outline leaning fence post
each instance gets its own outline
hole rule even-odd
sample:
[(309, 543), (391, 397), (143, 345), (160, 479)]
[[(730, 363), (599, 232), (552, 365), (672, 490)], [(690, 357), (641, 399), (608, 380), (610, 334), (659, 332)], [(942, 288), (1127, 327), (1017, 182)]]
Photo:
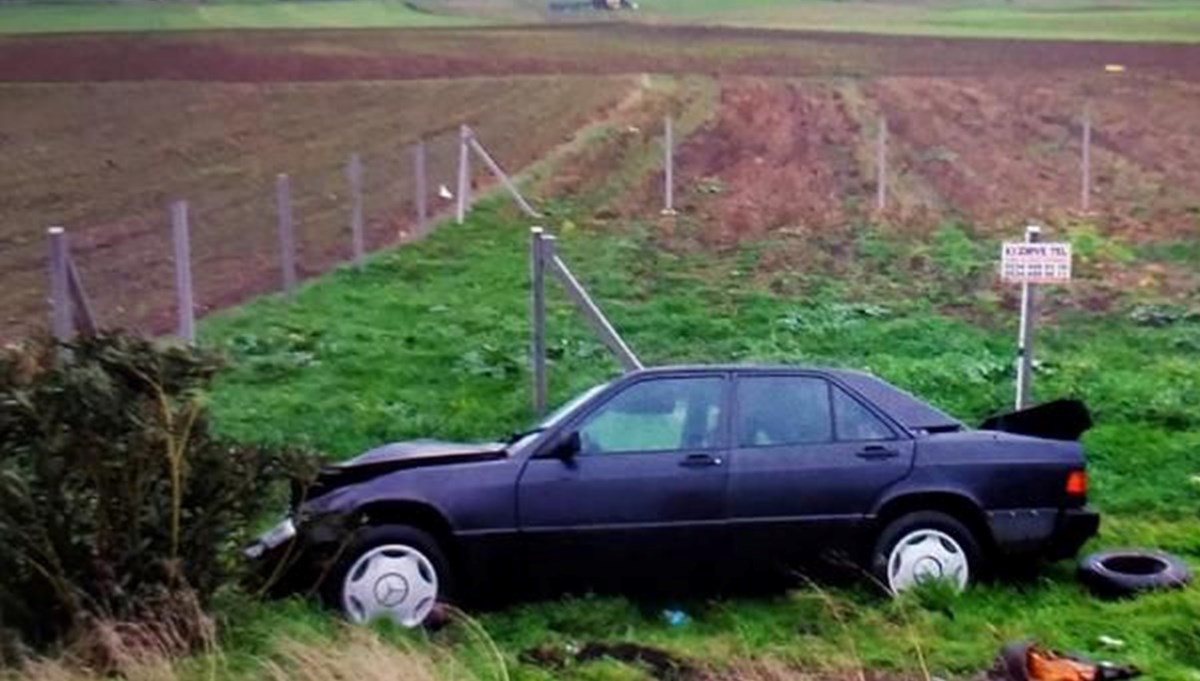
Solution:
[(469, 147), (470, 131), (468, 126), (464, 124), (460, 127), (459, 144), (459, 159), (457, 183), (457, 193), (456, 220), (457, 224), (463, 224), (470, 199), (469, 195), (470, 189)]
[[(1018, 344), (1018, 364), (1017, 371), (1015, 408), (1020, 411), (1030, 402), (1033, 353), (1033, 331), (1036, 302), (1036, 285), (1023, 281), (1021, 292), (1021, 305)], [(1026, 243), (1037, 243), (1040, 239), (1040, 226), (1030, 225), (1026, 227), (1025, 239)]]
[(68, 251), (67, 261), (68, 269), (68, 285), (75, 328), (82, 334), (91, 336), (97, 333), (98, 327), (91, 303), (84, 288), (77, 267)]
[(347, 167), (347, 178), (350, 186), (352, 247), (353, 260), (357, 268), (361, 270), (364, 264), (365, 254), (363, 215), (363, 167), (360, 155), (356, 153), (350, 156)]
[(428, 218), (427, 200), (428, 196), (426, 172), (426, 149), (424, 140), (419, 140), (413, 147), (414, 193), (416, 217), (416, 234), (424, 234), (427, 228)]
[(544, 232), (541, 227), (532, 227), (531, 232), (530, 249), (531, 281), (531, 360), (533, 372), (533, 405), (535, 413), (540, 416), (545, 412), (547, 393), (545, 331), (545, 265)]
[(1082, 120), (1081, 184), (1081, 210), (1085, 212), (1090, 211), (1091, 177), (1091, 119), (1090, 110), (1085, 107)]
[(287, 174), (278, 174), (276, 186), (279, 234), (281, 253), (282, 285), (284, 290), (289, 296), (294, 295), (297, 280), (293, 217), (290, 196), (290, 182)]
[(480, 157), (491, 172), (503, 185), (522, 210), (529, 216), (535, 218), (542, 217), (526, 200), (509, 177), (472, 133), (469, 140), (469, 144)]
[(171, 218), (178, 315), (178, 333), (181, 338), (190, 344), (195, 342), (195, 322), (190, 250), (190, 241), (188, 217), (188, 202), (181, 200), (171, 204)]
[(627, 372), (639, 370), (645, 367), (621, 337), (601, 310), (560, 257), (556, 253), (556, 238), (552, 235), (545, 235), (542, 241), (542, 256), (547, 266), (563, 285), (569, 297), (575, 304), (603, 342), (618, 359)]
[(887, 187), (887, 143), (888, 129), (886, 117), (881, 117), (878, 130), (876, 156), (877, 189), (876, 206), (877, 211), (882, 212), (886, 209)]
[(664, 207), (662, 211), (664, 215), (675, 215), (674, 202), (674, 138), (672, 117), (669, 115), (664, 118)]
[(72, 316), (69, 289), (69, 257), (65, 230), (59, 226), (48, 228), (50, 289), (51, 295), (51, 326), (54, 337), (60, 341), (68, 341), (73, 333)]

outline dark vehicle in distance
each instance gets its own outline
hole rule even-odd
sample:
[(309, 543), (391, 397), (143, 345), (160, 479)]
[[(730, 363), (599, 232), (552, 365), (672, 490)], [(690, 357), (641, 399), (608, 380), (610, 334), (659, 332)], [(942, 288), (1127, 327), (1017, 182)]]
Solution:
[(1008, 556), (1030, 561), (1070, 557), (1098, 530), (1099, 516), (1086, 506), (1087, 478), (1082, 447), (1076, 442), (972, 428), (870, 374), (847, 370), (740, 366), (700, 366), (642, 369), (586, 391), (525, 432), (499, 443), (481, 445), (420, 441), (387, 445), (325, 469), (311, 489), (295, 491), (290, 517), (247, 549), (247, 554), (273, 566), (286, 557), (289, 584), (324, 575), (323, 592), (352, 621), (386, 617), (408, 627), (424, 622), (437, 600), (497, 590), (504, 574), (531, 583), (538, 573), (573, 580), (578, 588), (617, 574), (630, 581), (661, 567), (680, 572), (792, 565), (832, 551), (851, 558), (894, 593), (927, 579), (945, 579), (962, 589)]

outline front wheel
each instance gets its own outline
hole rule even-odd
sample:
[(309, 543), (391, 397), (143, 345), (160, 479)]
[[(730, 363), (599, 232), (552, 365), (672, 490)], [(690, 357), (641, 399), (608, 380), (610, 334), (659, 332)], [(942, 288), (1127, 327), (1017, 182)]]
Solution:
[(409, 526), (387, 525), (364, 528), (348, 548), (333, 575), (334, 581), (330, 601), (353, 623), (367, 623), (385, 618), (402, 627), (417, 627), (426, 622), (439, 600), (445, 599), (450, 590), (450, 572), (444, 556), (436, 541), (423, 531)]
[(877, 540), (871, 559), (871, 571), (875, 579), (891, 593), (897, 594), (927, 581), (945, 580), (957, 590), (962, 591), (976, 578), (981, 567), (981, 553), (975, 537), (962, 523), (947, 514), (931, 511), (922, 511), (901, 516), (887, 525)]

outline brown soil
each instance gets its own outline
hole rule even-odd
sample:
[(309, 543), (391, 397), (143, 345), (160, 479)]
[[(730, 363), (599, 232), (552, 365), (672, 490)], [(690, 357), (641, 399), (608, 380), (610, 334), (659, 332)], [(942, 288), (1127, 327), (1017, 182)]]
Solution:
[[(102, 323), (163, 332), (174, 324), (173, 266), (167, 208), (176, 197), (191, 202), (193, 276), (201, 314), (278, 288), (280, 279), (274, 189), (276, 172), (290, 173), (301, 276), (315, 275), (350, 257), (349, 212), (345, 163), (350, 153), (361, 152), (365, 169), (366, 242), (373, 249), (410, 236), (413, 192), (411, 144), (420, 136), (427, 137), (429, 206), (443, 212), (453, 205), (435, 195), (440, 184), (454, 187), (458, 122), (469, 122), (494, 156), (511, 171), (521, 169), (567, 139), (574, 130), (604, 113), (636, 86), (633, 78), (517, 78), (403, 83), (235, 84), (116, 83), (112, 84), (0, 85), (3, 154), (0, 170), (0, 268), (0, 338), (18, 337), (46, 321), (45, 227), (66, 225), (72, 251)], [(480, 187), (492, 182), (476, 159), (474, 180)]]
[(1200, 81), (1200, 45), (953, 39), (723, 28), (603, 24), (587, 25), (425, 30), (304, 31), (11, 37), (0, 40), (0, 81), (202, 80), (207, 81), (307, 81), (434, 78), (458, 76), (541, 74), (699, 73), (719, 75), (825, 76), (832, 75), (1014, 75), (1093, 71), (1108, 63), (1122, 63), (1133, 73), (1158, 73)]
[[(1130, 240), (1200, 237), (1200, 115), (1200, 46), (934, 39), (705, 28), (589, 25), (410, 31), (248, 32), (0, 38), (0, 156), (0, 337), (16, 337), (45, 322), (44, 227), (68, 225), (79, 266), (105, 323), (163, 331), (172, 325), (172, 273), (165, 206), (176, 196), (191, 199), (197, 294), (203, 312), (276, 288), (278, 271), (272, 184), (278, 171), (292, 174), (302, 275), (322, 272), (348, 255), (344, 161), (355, 150), (367, 162), (368, 244), (378, 248), (410, 233), (409, 148), (419, 135), (430, 137), (430, 191), (453, 179), (455, 125), (470, 121), (500, 161), (514, 171), (537, 159), (587, 122), (608, 116), (636, 85), (631, 77), (597, 77), (647, 71), (715, 75), (721, 91), (711, 120), (680, 145), (676, 175), (680, 222), (663, 220), (664, 229), (698, 229), (702, 242), (723, 244), (763, 234), (827, 235), (873, 216), (873, 130), (881, 114), (890, 120), (891, 195), (886, 220), (898, 229), (927, 230), (947, 217), (961, 217), (985, 229), (1014, 233), (1027, 221), (1091, 221)], [(603, 151), (593, 146), (567, 161), (547, 186), (555, 192), (624, 192), (604, 215), (646, 218), (661, 206), (661, 180), (653, 157), (661, 114), (678, 104), (654, 98), (611, 119), (624, 127)], [(1094, 122), (1092, 213), (1079, 213), (1079, 116), (1087, 103)], [(1121, 62), (1129, 71), (1116, 77), (1100, 67)], [(627, 176), (628, 193), (611, 182), (614, 171)], [(1170, 271), (1152, 280), (1192, 282)], [(556, 74), (551, 78), (513, 78), (513, 74)]]
[(724, 84), (716, 120), (700, 134), (691, 138), (679, 149), (678, 166), (684, 179), (683, 193), (687, 212), (697, 212), (715, 240), (726, 242), (737, 237), (784, 229), (820, 228), (844, 223), (847, 218), (843, 197), (861, 195), (864, 190), (862, 175), (849, 154), (862, 134), (856, 121), (852, 120), (838, 91), (820, 83), (771, 82), (760, 79), (737, 79)]

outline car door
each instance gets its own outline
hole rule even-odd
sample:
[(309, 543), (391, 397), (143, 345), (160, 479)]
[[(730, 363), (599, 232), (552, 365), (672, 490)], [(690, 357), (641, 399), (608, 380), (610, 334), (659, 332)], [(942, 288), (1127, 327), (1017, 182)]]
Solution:
[(822, 375), (745, 373), (738, 376), (735, 387), (729, 493), (730, 531), (738, 553), (748, 559), (796, 562), (829, 551), (854, 547), (872, 504), (882, 491), (909, 473), (914, 449), (910, 438), (874, 408)]
[(580, 451), (569, 459), (549, 458), (541, 451), (528, 462), (518, 483), (518, 519), (529, 565), (557, 577), (571, 576), (577, 586), (603, 586), (604, 578), (627, 579), (631, 570), (645, 574), (689, 555), (721, 548), (727, 479), (726, 410), (730, 380), (726, 373), (651, 376), (616, 387), (563, 427), (561, 434), (578, 433)]

